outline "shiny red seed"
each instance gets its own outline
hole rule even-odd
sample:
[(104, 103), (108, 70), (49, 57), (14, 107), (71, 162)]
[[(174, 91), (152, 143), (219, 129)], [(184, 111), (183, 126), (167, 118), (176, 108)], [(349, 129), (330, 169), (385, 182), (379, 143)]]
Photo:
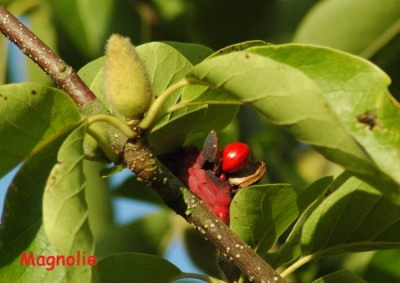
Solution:
[(248, 145), (240, 142), (235, 142), (228, 145), (223, 149), (222, 154), (222, 170), (229, 173), (234, 173), (245, 169), (248, 165), (251, 156), (250, 149)]

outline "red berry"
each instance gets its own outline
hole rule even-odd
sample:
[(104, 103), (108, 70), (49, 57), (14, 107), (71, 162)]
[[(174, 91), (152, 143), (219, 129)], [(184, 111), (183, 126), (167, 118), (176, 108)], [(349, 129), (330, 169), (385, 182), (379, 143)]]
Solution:
[(248, 165), (251, 156), (250, 149), (248, 145), (240, 142), (235, 142), (228, 145), (223, 149), (222, 154), (222, 170), (229, 173), (234, 173), (245, 169)]

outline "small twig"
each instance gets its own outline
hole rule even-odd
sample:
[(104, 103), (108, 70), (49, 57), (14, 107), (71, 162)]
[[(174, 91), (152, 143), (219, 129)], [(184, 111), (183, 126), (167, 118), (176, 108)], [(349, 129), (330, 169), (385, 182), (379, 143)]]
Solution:
[(61, 89), (71, 96), (77, 106), (84, 107), (97, 98), (95, 96), (91, 91), (84, 83), (72, 68), (72, 67), (68, 65), (58, 56), (42, 41), (24, 25), (2, 5), (0, 5), (0, 31), (9, 39), (17, 45), (19, 49), (36, 63), (57, 85)]

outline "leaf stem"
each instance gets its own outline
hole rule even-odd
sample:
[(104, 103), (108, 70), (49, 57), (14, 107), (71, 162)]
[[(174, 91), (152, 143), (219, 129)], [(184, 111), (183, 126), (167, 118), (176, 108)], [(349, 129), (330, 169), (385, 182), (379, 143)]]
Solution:
[(315, 255), (309, 255), (302, 257), (294, 263), (291, 265), (280, 274), (282, 278), (284, 278), (286, 277), (302, 266), (310, 261), (315, 258)]
[(243, 103), (239, 101), (231, 101), (227, 102), (219, 101), (199, 101), (197, 102), (181, 102), (168, 108), (163, 115), (166, 115), (176, 111), (183, 108), (192, 106), (203, 105), (242, 105)]
[(179, 81), (173, 84), (166, 89), (154, 102), (150, 107), (146, 115), (139, 124), (138, 127), (142, 129), (147, 129), (151, 128), (156, 121), (157, 121), (160, 116), (160, 112), (166, 101), (174, 92), (181, 88), (190, 84), (189, 81), (184, 78)]
[(114, 152), (110, 145), (110, 142), (103, 128), (102, 128), (98, 125), (92, 125), (89, 127), (87, 127), (87, 132), (90, 136), (94, 138), (102, 150), (103, 152), (109, 160), (115, 162), (119, 160), (120, 159), (119, 155)]
[(109, 123), (116, 127), (126, 136), (131, 139), (136, 137), (137, 133), (131, 130), (131, 129), (128, 124), (125, 123), (119, 119), (111, 115), (103, 114), (96, 114), (98, 115), (94, 115), (87, 118), (87, 122), (89, 126), (89, 127), (93, 124), (99, 122), (104, 122)]

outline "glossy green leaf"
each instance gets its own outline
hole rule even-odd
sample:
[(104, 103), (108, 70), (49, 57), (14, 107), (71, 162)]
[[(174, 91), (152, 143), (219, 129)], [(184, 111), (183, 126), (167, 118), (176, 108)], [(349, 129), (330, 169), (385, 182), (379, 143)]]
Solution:
[(50, 0), (49, 2), (54, 13), (54, 17), (76, 46), (87, 55), (93, 56), (99, 53), (106, 38), (113, 8), (113, 1), (107, 0), (99, 2), (95, 0)]
[[(90, 87), (92, 84), (96, 76), (103, 67), (105, 58), (104, 59), (104, 56), (99, 58), (88, 63), (84, 66), (78, 71), (78, 74), (85, 83), (86, 84)], [(97, 96), (96, 92), (95, 95)]]
[[(94, 254), (94, 246), (92, 234), (89, 227), (88, 218), (88, 211), (85, 199), (85, 180), (83, 172), (83, 139), (86, 132), (86, 125), (84, 124), (75, 129), (64, 142), (59, 151), (57, 158), (57, 163), (53, 168), (47, 181), (43, 198), (43, 226), (51, 244), (59, 254), (67, 256), (86, 253), (87, 256)], [(66, 277), (68, 282), (91, 282), (91, 267), (88, 265), (73, 265), (66, 268), (67, 272)]]
[(237, 52), (210, 59), (198, 65), (188, 74), (188, 78), (195, 83), (203, 83), (228, 93), (240, 102), (249, 104), (269, 119), (273, 123), (284, 126), (302, 141), (313, 144), (335, 159), (349, 158), (354, 170), (368, 170), (372, 165), (370, 159), (354, 140), (349, 136), (333, 111), (327, 104), (319, 87), (309, 78), (296, 69), (263, 56), (241, 52)]
[(336, 282), (345, 283), (364, 283), (368, 282), (364, 280), (353, 273), (347, 270), (341, 270), (324, 276), (312, 282), (315, 283), (338, 283)]
[(259, 46), (264, 46), (268, 44), (264, 41), (260, 40), (250, 40), (252, 41), (248, 41), (240, 43), (230, 45), (219, 50), (210, 55), (208, 58), (209, 59), (217, 56), (231, 53), (245, 50), (249, 48)]
[(298, 28), (294, 38), (295, 42), (309, 43), (329, 46), (336, 48), (369, 58), (383, 48), (396, 36), (400, 34), (400, 3), (396, 0), (387, 0), (383, 1), (369, 0), (355, 0), (351, 1), (341, 0), (326, 0), (318, 3), (308, 14)]
[[(397, 150), (400, 144), (400, 130), (398, 126), (400, 122), (400, 112), (395, 102), (387, 90), (390, 80), (387, 75), (374, 65), (357, 57), (344, 53), (325, 48), (297, 45), (284, 45), (250, 49), (254, 53), (269, 57), (280, 62), (294, 67), (312, 79), (323, 91), (325, 99), (334, 110), (347, 132), (360, 144), (383, 174), (389, 176), (399, 184), (400, 180), (400, 151)], [(357, 118), (364, 114), (370, 115), (373, 121), (369, 122)], [(339, 164), (353, 171), (358, 172), (348, 166), (349, 159)], [(378, 184), (379, 188), (384, 191), (390, 192), (385, 186)], [(371, 171), (369, 175), (376, 179), (376, 175)], [(399, 192), (396, 186), (393, 193)]]
[[(154, 42), (142, 45), (137, 47), (138, 52), (144, 62), (152, 83), (153, 92), (156, 98), (163, 93), (169, 86), (183, 78), (193, 65), (181, 54), (174, 48), (166, 44)], [(166, 116), (158, 122), (152, 131), (149, 137), (149, 141), (153, 148), (156, 154), (168, 152), (178, 146), (183, 144), (186, 136), (190, 131), (190, 125), (202, 118), (204, 114), (200, 107), (196, 106), (195, 107), (182, 109)], [(177, 91), (167, 99), (161, 112), (165, 112), (169, 107), (176, 104), (180, 99), (182, 91)]]
[(272, 184), (270, 185), (260, 185), (242, 189), (235, 195), (230, 208), (231, 229), (244, 241), (252, 247), (261, 252), (265, 252), (274, 244), (276, 240), (289, 226), (297, 217), (300, 209), (296, 204), (296, 200), (302, 191), (288, 184)]
[(199, 63), (205, 59), (213, 53), (212, 49), (203, 45), (198, 44), (194, 43), (188, 43), (174, 42), (166, 41), (168, 42), (163, 42), (171, 46), (181, 53), (192, 65), (198, 64)]
[(306, 203), (310, 204), (301, 214), (292, 229), (290, 233), (285, 242), (281, 248), (274, 262), (274, 266), (278, 267), (284, 264), (292, 261), (300, 257), (301, 253), (300, 240), (304, 224), (313, 211), (315, 210), (324, 198), (317, 195), (328, 191), (328, 186), (332, 183), (333, 179), (332, 177), (325, 177), (316, 181), (307, 188), (305, 190), (302, 196), (305, 196), (307, 201)]
[[(386, 75), (375, 66), (361, 59), (329, 49), (298, 45), (285, 45), (276, 47), (257, 47), (248, 49), (244, 52), (238, 52), (216, 57), (197, 65), (187, 76), (191, 82), (205, 84), (228, 94), (240, 102), (248, 104), (261, 113), (272, 123), (283, 126), (299, 140), (311, 144), (329, 159), (339, 164), (370, 181), (380, 185), (380, 189), (395, 198), (399, 198), (399, 191), (396, 184), (388, 179), (387, 174), (397, 180), (398, 171), (392, 169), (398, 167), (399, 158), (391, 158), (390, 166), (382, 163), (388, 160), (389, 151), (396, 155), (400, 154), (394, 150), (399, 136), (395, 134), (385, 142), (368, 144), (374, 137), (368, 129), (369, 125), (357, 121), (357, 115), (372, 109), (364, 107), (374, 105), (383, 113), (378, 112), (379, 121), (388, 119), (390, 127), (397, 132), (394, 126), (398, 119), (397, 111), (391, 104), (386, 91), (389, 80)], [(387, 132), (377, 124), (373, 135), (382, 136), (382, 141), (386, 139)], [(373, 149), (366, 152), (359, 142)], [(293, 52), (297, 56), (292, 56), (291, 50), (299, 50)], [(327, 71), (328, 66), (335, 71)], [(390, 172), (387, 168), (394, 164)], [(350, 94), (352, 99), (345, 100)], [(340, 93), (347, 94), (339, 97)], [(359, 103), (360, 98), (364, 104)], [(379, 161), (379, 166), (374, 165)], [(370, 154), (374, 157), (372, 161)]]
[(350, 177), (342, 184), (342, 180), (338, 180), (341, 186), (326, 198), (311, 214), (304, 225), (301, 240), (301, 248), (303, 256), (310, 255), (314, 258), (323, 256), (327, 254), (354, 251), (363, 251), (388, 248), (400, 248), (400, 242), (397, 236), (400, 232), (400, 206), (393, 203), (383, 196), (379, 191), (355, 177)]
[(60, 271), (64, 275), (62, 268), (54, 270), (54, 274), (42, 267), (20, 266), (20, 261), (23, 250), (28, 253), (32, 251), (35, 256), (44, 255), (55, 255), (56, 253), (48, 241), (41, 227), (42, 213), (42, 200), (43, 192), (49, 172), (56, 162), (56, 158), (58, 150), (64, 140), (72, 130), (68, 131), (61, 131), (53, 135), (53, 138), (42, 144), (40, 148), (26, 160), (12, 182), (6, 197), (5, 208), (3, 215), (3, 223), (4, 227), (0, 227), (0, 282), (14, 282), (19, 279), (28, 281), (28, 279), (40, 281), (45, 278), (53, 279), (48, 282), (59, 282)]
[(33, 83), (23, 83), (19, 84), (11, 84), (0, 86), (0, 131), (3, 138), (0, 141), (0, 150), (2, 161), (0, 164), (0, 176), (2, 176), (26, 158), (31, 152), (36, 147), (48, 139), (59, 133), (63, 129), (67, 129), (70, 125), (77, 124), (81, 119), (79, 112), (71, 99), (63, 92), (57, 89)]
[(114, 217), (109, 180), (101, 177), (98, 173), (105, 167), (102, 163), (84, 160), (83, 164), (84, 174), (86, 179), (85, 194), (90, 213), (89, 214), (89, 224), (95, 240), (96, 241), (104, 234), (108, 232), (114, 225)]
[(104, 235), (96, 245), (96, 255), (101, 258), (115, 253), (130, 252), (137, 252), (162, 256), (173, 239), (173, 233), (172, 229), (174, 224), (170, 212), (162, 211), (149, 214), (129, 224), (109, 230), (107, 234)]
[(139, 282), (144, 283), (167, 282), (182, 272), (177, 267), (161, 257), (136, 253), (122, 253), (110, 256), (99, 261), (95, 268), (98, 272), (101, 282), (119, 282), (134, 283)]

